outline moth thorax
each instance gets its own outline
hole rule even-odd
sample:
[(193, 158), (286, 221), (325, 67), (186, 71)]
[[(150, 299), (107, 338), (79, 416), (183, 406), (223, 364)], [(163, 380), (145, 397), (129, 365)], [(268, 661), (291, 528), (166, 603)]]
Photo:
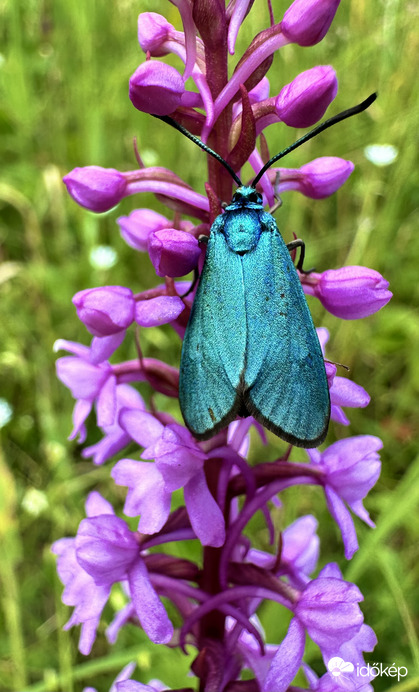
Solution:
[(256, 246), (260, 238), (261, 230), (260, 213), (255, 210), (243, 208), (225, 213), (224, 229), (224, 233), (227, 243), (231, 250), (237, 253), (244, 253), (253, 250)]

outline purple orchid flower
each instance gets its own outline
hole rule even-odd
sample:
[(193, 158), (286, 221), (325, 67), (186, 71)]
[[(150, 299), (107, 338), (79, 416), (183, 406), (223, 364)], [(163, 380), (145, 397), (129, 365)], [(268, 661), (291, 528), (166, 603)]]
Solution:
[(218, 505), (209, 491), (205, 477), (204, 468), (205, 454), (187, 430), (177, 424), (164, 426), (152, 415), (138, 411), (126, 409), (121, 411), (120, 424), (136, 442), (145, 448), (141, 455), (143, 459), (155, 459), (154, 464), (125, 459), (118, 461), (111, 474), (118, 485), (128, 485), (129, 491), (124, 511), (129, 516), (141, 516), (139, 530), (145, 533), (153, 533), (162, 527), (169, 515), (171, 495), (176, 490), (183, 487), (185, 503), (193, 529), (203, 545), (222, 546), (225, 534), (223, 517)]
[[(267, 692), (274, 689), (278, 692), (285, 692), (292, 681), (301, 665), (305, 646), (305, 631), (323, 652), (328, 652), (332, 649), (351, 641), (358, 633), (363, 623), (363, 616), (358, 604), (363, 598), (357, 587), (336, 577), (324, 576), (324, 569), (317, 578), (309, 583), (301, 593), (294, 609), (295, 616), (291, 622), (286, 636), (277, 651), (272, 661), (265, 680), (263, 690)], [(287, 661), (287, 666), (283, 665), (283, 660)]]
[(52, 549), (60, 558), (58, 565), (60, 577), (66, 586), (65, 596), (67, 604), (76, 606), (74, 613), (66, 628), (82, 623), (82, 632), (80, 642), (80, 652), (89, 654), (94, 641), (101, 612), (109, 597), (112, 584), (126, 580), (135, 612), (151, 640), (159, 643), (168, 642), (173, 635), (173, 628), (161, 603), (150, 581), (135, 535), (129, 530), (124, 521), (115, 516), (112, 507), (97, 493), (90, 493), (86, 505), (87, 519), (82, 520), (75, 539), (61, 539), (54, 544)]
[(307, 450), (311, 460), (324, 474), (324, 482), (326, 498), (329, 510), (339, 527), (341, 531), (345, 549), (345, 558), (350, 559), (358, 547), (355, 529), (350, 513), (346, 508), (345, 503), (360, 518), (371, 527), (375, 527), (368, 513), (363, 506), (362, 501), (370, 490), (375, 484), (380, 474), (381, 464), (377, 452), (382, 448), (382, 442), (378, 437), (364, 435), (338, 441), (330, 446), (322, 454), (317, 450)]

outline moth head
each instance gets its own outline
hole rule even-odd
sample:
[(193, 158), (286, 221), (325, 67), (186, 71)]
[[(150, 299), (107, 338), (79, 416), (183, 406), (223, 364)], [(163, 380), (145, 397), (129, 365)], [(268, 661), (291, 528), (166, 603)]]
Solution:
[(239, 205), (254, 208), (263, 208), (263, 201), (262, 196), (255, 188), (248, 186), (240, 186), (233, 195), (232, 202), (235, 206)]

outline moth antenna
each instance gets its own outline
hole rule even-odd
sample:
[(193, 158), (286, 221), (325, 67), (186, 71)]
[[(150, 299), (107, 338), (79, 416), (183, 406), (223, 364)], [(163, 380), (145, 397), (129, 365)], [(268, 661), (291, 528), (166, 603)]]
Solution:
[(325, 121), (292, 144), (270, 159), (262, 168), (252, 182), (251, 187), (255, 188), (257, 184), (266, 171), (277, 161), (326, 129), (345, 119), (357, 114), (367, 109), (377, 98), (377, 93), (373, 93), (365, 100), (359, 104), (353, 107), (343, 111)]
[(231, 176), (237, 185), (241, 188), (242, 182), (230, 165), (218, 154), (194, 135), (172, 118), (169, 116), (159, 116), (153, 114), (153, 117), (157, 118), (167, 123), (180, 132), (207, 153), (221, 163)]

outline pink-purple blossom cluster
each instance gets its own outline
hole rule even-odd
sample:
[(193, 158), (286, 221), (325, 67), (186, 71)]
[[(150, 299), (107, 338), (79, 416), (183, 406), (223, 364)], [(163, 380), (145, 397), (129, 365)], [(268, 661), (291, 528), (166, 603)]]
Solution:
[[(140, 626), (153, 643), (196, 647), (197, 656), (192, 669), (202, 691), (281, 692), (304, 689), (334, 692), (336, 683), (327, 671), (319, 678), (304, 661), (306, 634), (317, 644), (325, 664), (336, 655), (357, 665), (376, 644), (375, 634), (364, 622), (359, 604), (363, 598), (357, 586), (346, 581), (336, 564), (326, 564), (315, 577), (319, 554), (316, 518), (304, 515), (283, 530), (278, 544), (268, 503), (279, 504), (282, 491), (293, 485), (317, 485), (340, 532), (347, 560), (359, 549), (353, 515), (374, 527), (363, 501), (379, 476), (381, 440), (371, 435), (348, 437), (295, 462), (289, 461), (290, 448), (277, 461), (248, 465), (249, 430), (252, 425), (266, 444), (264, 429), (251, 418), (237, 420), (208, 442), (198, 443), (186, 428), (166, 412), (148, 407), (133, 383), (147, 382), (155, 391), (172, 398), (178, 397), (178, 370), (163, 362), (140, 354), (131, 361), (117, 362), (113, 357), (129, 329), (156, 326), (169, 323), (181, 338), (184, 333), (194, 294), (186, 295), (190, 282), (173, 280), (202, 266), (203, 250), (197, 238), (208, 233), (211, 224), (231, 194), (232, 180), (216, 161), (209, 159), (206, 196), (195, 191), (174, 172), (158, 166), (125, 172), (93, 166), (73, 169), (63, 180), (75, 202), (97, 213), (108, 211), (127, 196), (151, 191), (167, 206), (167, 217), (144, 207), (118, 219), (121, 235), (132, 249), (148, 254), (162, 283), (139, 294), (124, 286), (95, 287), (77, 292), (73, 300), (78, 316), (93, 337), (89, 346), (59, 339), (55, 346), (70, 353), (57, 361), (58, 376), (76, 399), (71, 437), (86, 442), (86, 419), (93, 411), (102, 434), (100, 441), (81, 452), (97, 465), (114, 460), (110, 474), (115, 484), (127, 489), (124, 509), (117, 512), (96, 490), (88, 495), (85, 516), (75, 538), (62, 538), (53, 545), (59, 575), (64, 585), (63, 602), (74, 609), (66, 628), (81, 624), (79, 650), (88, 655), (94, 643), (100, 619), (113, 585), (119, 584), (126, 605), (116, 614), (105, 635), (114, 644), (122, 626)], [(271, 25), (253, 38), (229, 78), (227, 55), (234, 55), (240, 26), (253, 6), (253, 0), (234, 0), (225, 7), (223, 0), (170, 0), (179, 10), (183, 31), (176, 30), (163, 16), (149, 11), (138, 16), (138, 40), (147, 58), (130, 78), (129, 95), (134, 107), (151, 115), (170, 116), (217, 151), (238, 174), (247, 161), (257, 174), (264, 160), (256, 145), (260, 134), (269, 126), (301, 128), (317, 123), (337, 94), (337, 78), (332, 66), (318, 66), (305, 71), (271, 97), (267, 74), (275, 52), (289, 43), (310, 47), (325, 38), (340, 0), (295, 0), (276, 24), (270, 4)], [(305, 293), (317, 298), (331, 314), (344, 319), (359, 319), (375, 313), (391, 299), (388, 284), (376, 270), (356, 266), (300, 275)], [(297, 169), (273, 168), (262, 177), (258, 186), (269, 206), (277, 195), (290, 189), (317, 200), (335, 193), (353, 171), (353, 163), (336, 157), (320, 157)], [(325, 361), (333, 422), (350, 425), (343, 408), (366, 407), (370, 398), (361, 386), (337, 374), (335, 364)], [(256, 610), (266, 600), (278, 604), (292, 618), (282, 642), (267, 643)], [(271, 553), (257, 549), (242, 532), (259, 510), (264, 517), (272, 547)], [(133, 665), (121, 672), (111, 689), (117, 692), (155, 692), (172, 687), (153, 680), (148, 685), (130, 680)], [(201, 564), (165, 552), (165, 545), (198, 539), (204, 551)], [(160, 597), (173, 602), (182, 623), (176, 632)], [(345, 679), (346, 690), (372, 691), (371, 680)], [(307, 687), (290, 687), (300, 668), (304, 671)], [(172, 512), (172, 495), (181, 490), (185, 503)], [(124, 450), (135, 443), (141, 451), (133, 458), (123, 457)], [(159, 59), (171, 54), (177, 58), (180, 70)], [(326, 329), (317, 330), (323, 351), (329, 336)], [(137, 528), (123, 517), (138, 518)], [(252, 678), (241, 678), (245, 669), (252, 671)], [(182, 212), (196, 221), (180, 219)]]

